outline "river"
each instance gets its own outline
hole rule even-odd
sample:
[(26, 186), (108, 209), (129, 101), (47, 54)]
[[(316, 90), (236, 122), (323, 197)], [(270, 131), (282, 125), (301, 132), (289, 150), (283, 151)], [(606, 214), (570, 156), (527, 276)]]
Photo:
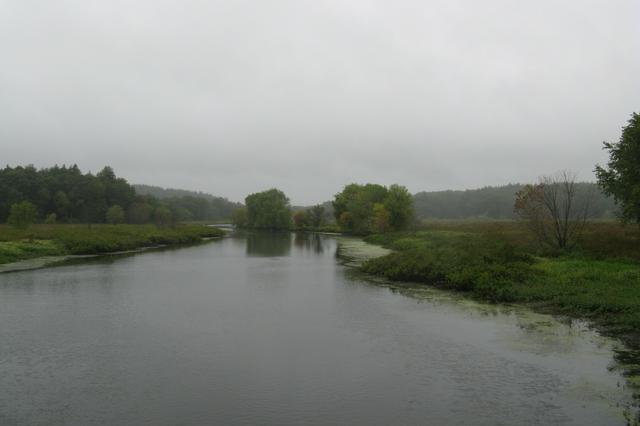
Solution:
[(338, 425), (622, 425), (632, 395), (613, 359), (617, 343), (598, 334), (579, 321), (563, 321), (522, 308), (479, 304), (435, 289), (405, 290), (378, 284), (346, 264), (340, 253), (348, 255), (356, 240), (329, 235), (256, 233), (235, 236), (197, 246), (83, 260), (43, 269), (0, 274), (0, 425)]

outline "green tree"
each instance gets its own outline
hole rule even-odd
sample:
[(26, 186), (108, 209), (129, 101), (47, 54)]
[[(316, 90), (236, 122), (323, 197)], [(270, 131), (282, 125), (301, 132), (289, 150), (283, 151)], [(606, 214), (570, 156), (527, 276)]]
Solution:
[(190, 221), (194, 219), (193, 215), (191, 211), (185, 208), (177, 206), (173, 206), (172, 210), (171, 208), (174, 219), (175, 220), (181, 222)]
[(173, 225), (173, 216), (171, 212), (168, 208), (164, 206), (160, 206), (155, 209), (154, 214), (154, 218), (157, 225), (158, 226), (164, 227)]
[(83, 174), (77, 166), (65, 166), (40, 169), (30, 166), (0, 169), (0, 222), (4, 222), (8, 217), (11, 205), (23, 201), (28, 201), (35, 205), (39, 212), (51, 212), (56, 213), (58, 222), (74, 222), (84, 221), (88, 223), (105, 222), (106, 207), (117, 204), (127, 210), (135, 198), (134, 188), (123, 179), (116, 177), (112, 169), (107, 167), (95, 176), (89, 173)]
[(595, 170), (599, 184), (606, 194), (612, 195), (621, 208), (621, 216), (624, 221), (634, 221), (640, 225), (640, 114), (634, 112), (631, 118), (623, 129), (619, 142), (615, 143), (604, 142), (604, 149), (608, 150), (610, 157), (606, 168), (597, 165)]
[(280, 230), (289, 228), (291, 224), (291, 216), (289, 200), (283, 192), (277, 189), (272, 189), (252, 194), (246, 197), (245, 202), (247, 210), (247, 225), (251, 228)]
[(342, 230), (359, 234), (365, 234), (371, 232), (385, 232), (389, 230), (402, 230), (410, 225), (414, 217), (413, 204), (413, 198), (405, 187), (398, 185), (392, 185), (388, 188), (375, 184), (360, 185), (355, 183), (345, 186), (342, 192), (336, 194), (333, 204), (335, 217)]
[(51, 213), (47, 215), (44, 222), (46, 224), (56, 224), (57, 220), (57, 216), (56, 213)]
[(337, 219), (338, 226), (342, 229), (345, 230), (349, 230), (354, 228), (352, 216), (350, 212), (346, 211), (343, 211)]
[(75, 192), (74, 197), (76, 201), (76, 207), (80, 212), (79, 216), (83, 221), (89, 225), (93, 223), (104, 223), (107, 206), (105, 195), (105, 187), (103, 183), (100, 179), (88, 173), (81, 181), (79, 185), (73, 189)]
[(10, 209), (10, 213), (7, 222), (12, 226), (19, 229), (26, 229), (37, 220), (38, 212), (34, 204), (28, 201), (22, 201), (22, 202), (13, 204)]
[(55, 210), (57, 215), (61, 218), (69, 218), (71, 203), (66, 193), (62, 190), (58, 190), (54, 195), (54, 199), (53, 201)]
[(295, 227), (299, 229), (304, 228), (309, 225), (308, 224), (308, 216), (306, 212), (302, 210), (299, 210), (294, 213), (292, 217), (293, 221)]
[(116, 177), (115, 173), (111, 167), (105, 166), (96, 176), (103, 186), (104, 188), (104, 194), (106, 205), (115, 205), (126, 206), (130, 204), (135, 197), (135, 190), (125, 179)]
[(393, 230), (405, 230), (413, 221), (414, 215), (413, 198), (406, 187), (395, 184), (389, 187), (384, 203), (385, 208), (389, 214), (389, 228)]
[[(383, 203), (387, 195), (387, 188), (377, 184), (368, 184), (364, 185), (356, 184), (352, 184), (345, 186), (342, 192), (336, 194), (333, 202), (335, 218), (340, 226), (344, 231), (351, 232), (358, 234), (365, 234), (371, 232), (371, 226), (373, 211), (373, 206), (377, 203)], [(347, 216), (342, 215), (349, 212)]]
[(245, 207), (241, 207), (236, 209), (232, 212), (232, 216), (231, 220), (233, 225), (238, 228), (243, 228), (247, 227), (248, 222), (247, 215), (247, 210)]
[(308, 211), (309, 222), (315, 229), (323, 225), (325, 220), (325, 208), (321, 205), (316, 205), (311, 208)]
[(125, 214), (124, 210), (121, 206), (117, 205), (113, 205), (107, 210), (106, 215), (106, 222), (114, 225), (123, 223), (125, 220)]
[(384, 205), (380, 203), (376, 203), (373, 208), (372, 227), (373, 232), (382, 233), (389, 231), (391, 227), (391, 215)]
[(148, 223), (150, 219), (153, 208), (151, 205), (143, 201), (138, 201), (131, 204), (128, 211), (128, 216), (131, 223), (137, 224), (141, 224)]

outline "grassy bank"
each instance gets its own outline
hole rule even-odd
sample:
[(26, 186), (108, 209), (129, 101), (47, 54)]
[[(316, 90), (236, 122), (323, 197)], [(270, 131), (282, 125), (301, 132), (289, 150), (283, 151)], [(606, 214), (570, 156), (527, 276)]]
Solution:
[(169, 228), (160, 228), (153, 225), (93, 225), (90, 229), (85, 225), (35, 225), (26, 230), (13, 229), (5, 225), (0, 225), (0, 264), (13, 262), (45, 256), (57, 256), (83, 254), (96, 254), (117, 252), (152, 246), (186, 244), (198, 242), (204, 238), (221, 237), (224, 231), (210, 227), (192, 225)]
[(626, 227), (613, 223), (591, 223), (578, 247), (570, 254), (553, 253), (537, 246), (528, 234), (516, 224), (511, 222), (488, 223), (448, 222), (433, 224), (414, 232), (370, 236), (366, 240), (395, 250), (392, 254), (367, 261), (363, 266), (364, 271), (394, 280), (424, 283), (443, 288), (466, 292), (480, 299), (498, 302), (514, 302), (525, 303), (547, 310), (593, 320), (606, 331), (637, 343), (640, 327), (640, 233), (637, 227)]

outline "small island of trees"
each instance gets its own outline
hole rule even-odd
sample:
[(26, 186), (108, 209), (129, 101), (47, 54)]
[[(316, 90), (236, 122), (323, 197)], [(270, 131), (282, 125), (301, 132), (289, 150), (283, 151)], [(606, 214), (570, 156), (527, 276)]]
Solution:
[[(403, 230), (414, 222), (413, 199), (407, 188), (399, 185), (392, 185), (388, 188), (377, 184), (354, 184), (346, 186), (340, 193), (336, 194), (332, 204), (337, 227), (332, 230), (361, 235)], [(320, 204), (310, 208), (293, 212), (288, 197), (277, 188), (248, 195), (245, 200), (246, 207), (236, 209), (232, 216), (233, 223), (240, 228), (279, 230), (299, 229), (297, 230), (319, 230), (326, 222), (325, 208)]]

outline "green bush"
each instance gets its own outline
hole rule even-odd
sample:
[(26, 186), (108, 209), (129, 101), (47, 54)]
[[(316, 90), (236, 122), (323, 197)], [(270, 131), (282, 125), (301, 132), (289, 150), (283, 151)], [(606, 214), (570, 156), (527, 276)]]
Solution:
[(117, 205), (112, 205), (107, 211), (105, 217), (107, 223), (112, 225), (124, 223), (125, 219), (125, 214), (124, 210), (121, 206)]
[(18, 229), (26, 229), (36, 221), (38, 214), (38, 212), (34, 204), (28, 201), (22, 201), (22, 202), (11, 205), (10, 212), (7, 223)]

